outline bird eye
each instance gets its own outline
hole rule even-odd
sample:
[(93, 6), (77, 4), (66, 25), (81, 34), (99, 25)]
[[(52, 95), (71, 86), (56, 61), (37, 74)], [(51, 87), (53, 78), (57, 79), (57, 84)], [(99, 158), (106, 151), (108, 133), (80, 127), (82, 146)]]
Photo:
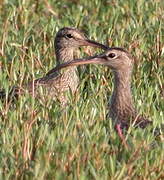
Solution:
[(115, 53), (110, 53), (108, 56), (108, 57), (113, 58), (116, 56)]
[(66, 37), (68, 38), (72, 38), (74, 37), (70, 34), (67, 34)]

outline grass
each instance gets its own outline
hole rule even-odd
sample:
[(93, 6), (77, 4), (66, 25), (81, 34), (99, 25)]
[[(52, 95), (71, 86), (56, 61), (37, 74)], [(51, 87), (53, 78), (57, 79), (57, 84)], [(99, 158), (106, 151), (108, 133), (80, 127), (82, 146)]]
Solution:
[[(78, 179), (83, 180), (98, 179), (126, 179), (124, 180), (135, 179), (160, 180), (164, 179), (164, 145), (160, 138), (155, 140), (150, 131), (135, 130), (132, 134), (127, 136), (127, 141), (129, 145), (129, 149), (125, 149), (121, 143), (113, 128), (110, 120), (105, 120), (107, 102), (113, 86), (111, 71), (102, 66), (96, 66), (92, 65), (84, 70), (79, 69), (79, 74), (81, 81), (78, 94), (75, 98), (69, 93), (67, 94), (70, 100), (70, 105), (65, 111), (61, 111), (59, 103), (53, 100), (48, 97), (40, 99), (34, 99), (27, 94), (21, 97), (14, 105), (10, 106), (6, 103), (0, 102), (0, 110), (1, 114), (0, 121), (0, 179)], [(53, 42), (54, 36), (59, 29), (65, 26), (73, 26), (85, 30), (90, 38), (109, 45), (123, 47), (130, 51), (136, 58), (136, 64), (134, 69), (133, 84), (133, 92), (136, 106), (139, 112), (144, 114), (154, 121), (155, 126), (160, 124), (164, 120), (163, 81), (163, 74), (164, 30), (163, 17), (164, 3), (159, 0), (152, 1), (140, 0), (117, 0), (113, 1), (97, 0), (92, 1), (79, 0), (64, 1), (50, 0), (35, 1), (15, 0), (4, 0), (0, 2), (0, 67), (1, 71), (0, 76), (0, 87), (8, 91), (10, 86), (17, 84), (21, 85), (41, 76), (55, 65)], [(78, 57), (86, 55), (82, 50)]]

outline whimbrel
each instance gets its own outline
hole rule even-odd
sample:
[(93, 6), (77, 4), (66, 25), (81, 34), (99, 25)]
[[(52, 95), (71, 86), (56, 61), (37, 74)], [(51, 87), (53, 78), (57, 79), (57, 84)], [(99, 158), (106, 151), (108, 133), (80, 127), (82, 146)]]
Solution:
[[(24, 89), (28, 89), (29, 92), (34, 94), (34, 96), (37, 95), (37, 91), (38, 87), (42, 86), (48, 90), (49, 95), (54, 96), (52, 97), (57, 96), (58, 100), (60, 101), (62, 105), (66, 104), (67, 100), (63, 93), (69, 89), (71, 89), (72, 93), (75, 93), (76, 90), (78, 85), (79, 79), (77, 75), (77, 71), (76, 67), (71, 67), (61, 74), (60, 75), (55, 73), (53, 73), (53, 70), (49, 71), (45, 76), (34, 81), (25, 86)], [(108, 47), (104, 45), (88, 39), (81, 31), (76, 28), (66, 27), (64, 27), (57, 32), (54, 43), (57, 64), (58, 64), (69, 61), (73, 59), (74, 59), (74, 53), (79, 47), (84, 46), (91, 46), (100, 48), (105, 49)], [(12, 90), (12, 95), (15, 92), (16, 95), (23, 92), (18, 88), (14, 88), (14, 90)], [(5, 96), (3, 92), (1, 92), (1, 96)]]
[(133, 127), (139, 127), (143, 129), (153, 122), (149, 120), (143, 116), (138, 114), (137, 111), (134, 106), (132, 97), (131, 88), (131, 79), (134, 60), (130, 54), (125, 50), (121, 48), (109, 48), (105, 53), (95, 56), (83, 59), (75, 60), (70, 61), (60, 65), (55, 68), (54, 71), (58, 71), (60, 69), (65, 68), (70, 66), (74, 66), (86, 64), (98, 64), (105, 65), (112, 69), (114, 76), (114, 89), (108, 106), (109, 112), (108, 116), (112, 119), (119, 134), (122, 140), (123, 133), (122, 135), (122, 129), (128, 129), (131, 123), (135, 126)]

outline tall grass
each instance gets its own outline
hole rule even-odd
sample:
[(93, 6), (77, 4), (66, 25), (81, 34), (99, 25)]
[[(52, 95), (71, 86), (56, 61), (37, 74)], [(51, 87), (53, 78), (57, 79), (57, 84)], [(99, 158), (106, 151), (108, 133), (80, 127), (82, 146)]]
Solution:
[[(127, 179), (164, 179), (164, 145), (161, 139), (155, 139), (149, 130), (144, 131), (131, 129), (134, 132), (126, 136), (129, 147), (129, 149), (125, 149), (113, 128), (110, 119), (106, 120), (106, 106), (113, 87), (111, 71), (105, 67), (92, 65), (83, 70), (79, 68), (79, 74), (81, 81), (78, 92), (75, 97), (70, 93), (66, 94), (69, 98), (70, 104), (65, 110), (61, 110), (60, 104), (49, 97), (44, 97), (40, 99), (33, 99), (28, 93), (22, 96), (12, 106), (5, 102), (0, 102), (0, 179), (78, 179), (82, 180), (89, 179)], [(53, 0), (27, 0), (5, 0), (0, 2), (0, 67), (1, 71), (0, 76), (0, 88), (4, 88), (8, 93), (10, 86), (17, 85), (21, 86), (34, 79), (42, 76), (55, 65), (54, 49), (53, 44), (54, 36), (59, 29), (65, 26), (72, 26), (77, 27), (87, 32), (89, 37), (110, 46), (118, 46), (123, 47), (130, 51), (136, 58), (136, 63), (133, 76), (132, 88), (134, 96), (135, 104), (139, 112), (144, 114), (154, 121), (154, 126), (158, 126), (163, 120), (164, 105), (163, 96), (163, 68), (162, 63), (164, 48), (164, 18), (163, 13), (164, 5), (163, 1), (157, 0), (152, 1), (140, 0), (130, 0), (126, 1), (122, 0), (109, 1), (101, 0), (88, 1), (82, 0), (61, 1)], [(79, 57), (86, 56), (85, 51), (80, 51)], [(92, 55), (100, 51), (91, 49)]]

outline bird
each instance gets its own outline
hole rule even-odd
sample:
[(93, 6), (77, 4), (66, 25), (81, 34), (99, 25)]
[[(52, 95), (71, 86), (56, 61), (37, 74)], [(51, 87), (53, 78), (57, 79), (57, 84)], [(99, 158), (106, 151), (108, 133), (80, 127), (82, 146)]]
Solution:
[[(29, 93), (34, 95), (36, 98), (38, 95), (38, 90), (41, 86), (47, 90), (48, 90), (48, 94), (52, 97), (56, 97), (60, 102), (63, 107), (67, 104), (67, 99), (65, 95), (64, 97), (64, 92), (65, 92), (70, 89), (74, 95), (74, 92), (75, 94), (79, 82), (79, 78), (77, 74), (77, 69), (76, 67), (72, 67), (61, 73), (56, 73), (51, 70), (44, 76), (41, 78), (32, 81), (22, 88), (18, 87), (15, 87), (10, 91), (9, 96), (10, 97), (11, 93), (13, 96), (17, 96), (20, 94), (24, 93), (24, 89), (28, 91)], [(60, 64), (71, 60), (74, 59), (74, 53), (79, 47), (84, 46), (91, 46), (104, 49), (105, 50), (109, 47), (91, 40), (87, 38), (83, 32), (76, 28), (72, 27), (62, 27), (57, 33), (54, 42), (55, 51), (57, 64)], [(4, 92), (2, 91), (1, 90), (0, 95), (1, 98), (6, 96)]]
[[(107, 117), (111, 118), (118, 133), (121, 139), (124, 141), (123, 132), (124, 128), (126, 130), (132, 125), (137, 128), (139, 128), (143, 129), (150, 125), (152, 125), (153, 122), (147, 118), (137, 112), (137, 110), (134, 105), (131, 89), (131, 81), (134, 62), (134, 59), (130, 53), (124, 49), (119, 47), (111, 47), (113, 48), (108, 48), (104, 53), (90, 57), (81, 59), (75, 59), (57, 66), (54, 68), (54, 72), (71, 66), (75, 66), (87, 64), (97, 64), (104, 65), (108, 67), (112, 70), (114, 77), (114, 86), (112, 94), (109, 102), (107, 107), (108, 111)], [(157, 130), (157, 135), (159, 132), (157, 128)]]

